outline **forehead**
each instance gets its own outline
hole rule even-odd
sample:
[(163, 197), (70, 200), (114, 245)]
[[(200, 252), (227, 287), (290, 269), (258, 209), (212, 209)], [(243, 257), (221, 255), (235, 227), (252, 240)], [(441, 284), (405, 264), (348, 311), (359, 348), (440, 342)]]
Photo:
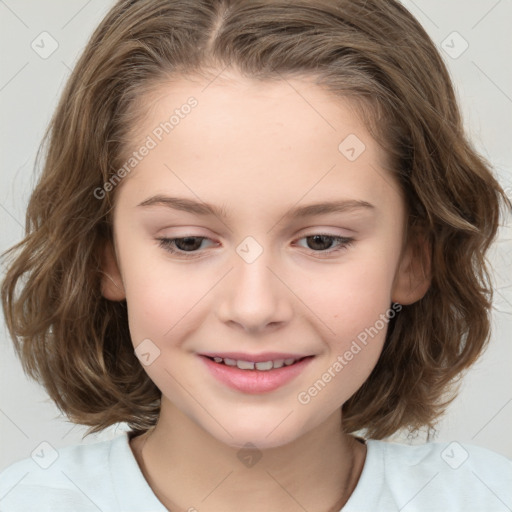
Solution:
[(195, 192), (207, 193), (212, 201), (230, 196), (265, 199), (288, 203), (300, 200), (300, 196), (308, 195), (309, 200), (324, 199), (326, 194), (339, 191), (338, 195), (370, 200), (358, 197), (363, 187), (374, 199), (390, 188), (398, 188), (386, 169), (386, 154), (370, 135), (357, 111), (356, 105), (347, 99), (336, 97), (319, 86), (309, 77), (293, 78), (271, 81), (262, 81), (229, 74), (218, 78), (189, 77), (162, 84), (146, 98), (144, 122), (136, 128), (139, 134), (135, 149), (150, 138), (155, 146), (130, 174), (126, 181), (133, 181), (139, 191), (163, 193), (177, 186), (188, 195)]
[[(312, 76), (292, 77), (264, 81), (224, 72), (221, 76), (207, 78), (194, 76), (178, 78), (174, 78), (172, 82), (163, 83), (153, 89), (139, 103), (146, 114), (143, 122), (144, 134), (175, 111), (180, 109), (193, 97), (199, 107), (190, 112), (197, 121), (208, 119), (214, 126), (235, 132), (239, 128), (252, 128), (253, 136), (268, 134), (279, 128), (286, 127), (286, 132), (279, 131), (280, 138), (287, 136), (291, 137), (312, 136), (320, 130), (319, 135), (346, 130), (349, 126), (362, 135), (366, 130), (358, 114), (356, 103), (345, 98), (338, 97), (316, 83)], [(199, 129), (199, 123), (193, 123)]]

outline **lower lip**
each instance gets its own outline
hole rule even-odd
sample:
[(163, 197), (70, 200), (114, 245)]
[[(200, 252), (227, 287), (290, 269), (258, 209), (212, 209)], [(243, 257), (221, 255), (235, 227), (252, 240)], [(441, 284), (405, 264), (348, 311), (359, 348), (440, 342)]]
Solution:
[(259, 394), (273, 391), (283, 386), (301, 373), (311, 361), (314, 357), (307, 357), (292, 365), (266, 371), (256, 370), (242, 370), (235, 366), (234, 367), (217, 363), (206, 357), (200, 356), (213, 376), (222, 383), (236, 390), (250, 394)]

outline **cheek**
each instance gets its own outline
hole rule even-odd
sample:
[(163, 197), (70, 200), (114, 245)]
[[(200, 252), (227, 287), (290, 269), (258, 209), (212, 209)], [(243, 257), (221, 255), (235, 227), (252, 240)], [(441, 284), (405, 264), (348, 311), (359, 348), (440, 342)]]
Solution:
[(353, 337), (366, 328), (372, 326), (391, 305), (391, 295), (395, 263), (393, 255), (380, 252), (380, 257), (375, 257), (372, 250), (365, 254), (362, 250), (353, 258), (342, 261), (339, 265), (333, 266), (333, 270), (323, 277), (309, 280), (307, 285), (301, 284), (300, 297), (307, 297), (307, 304), (325, 323), (327, 331), (336, 340), (346, 340)]
[(321, 402), (330, 404), (329, 408), (333, 410), (340, 406), (354, 394), (367, 379), (378, 360), (382, 350), (390, 320), (397, 314), (391, 306), (391, 290), (393, 278), (394, 261), (391, 254), (381, 253), (380, 259), (371, 254), (359, 253), (357, 261), (347, 261), (340, 265), (338, 271), (331, 274), (331, 278), (317, 283), (311, 296), (311, 307), (325, 323), (324, 336), (325, 348), (327, 352), (326, 363), (322, 371), (312, 381), (309, 388), (302, 390), (306, 394), (303, 402), (298, 396), (300, 404), (322, 394)]
[(126, 239), (121, 251), (124, 256), (122, 263), (130, 330), (133, 343), (136, 345), (146, 338), (153, 339), (158, 345), (174, 327), (181, 319), (185, 319), (193, 306), (201, 297), (206, 292), (207, 286), (199, 280), (190, 278), (189, 270), (183, 265), (170, 264), (162, 250), (155, 247), (154, 243), (140, 244), (131, 243), (130, 239)]
[(173, 338), (173, 330), (178, 331), (188, 324), (194, 306), (205, 292), (205, 286), (201, 286), (193, 280), (184, 278), (182, 274), (176, 273), (168, 276), (156, 273), (154, 269), (139, 277), (132, 275), (129, 291), (127, 295), (128, 313), (131, 335), (134, 343), (143, 338), (151, 338), (160, 344), (164, 339), (167, 345)]

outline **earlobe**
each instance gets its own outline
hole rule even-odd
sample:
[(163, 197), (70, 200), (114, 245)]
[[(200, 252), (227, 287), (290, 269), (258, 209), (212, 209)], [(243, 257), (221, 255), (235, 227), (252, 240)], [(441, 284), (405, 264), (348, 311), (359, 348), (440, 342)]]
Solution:
[(112, 242), (107, 242), (103, 249), (101, 275), (101, 292), (104, 297), (112, 301), (120, 301), (126, 298), (125, 290), (122, 281), (121, 275), (113, 247)]
[(422, 298), (427, 292), (431, 283), (431, 266), (430, 245), (424, 234), (416, 234), (407, 247), (402, 256), (394, 281), (392, 293), (392, 301), (405, 305), (413, 304)]

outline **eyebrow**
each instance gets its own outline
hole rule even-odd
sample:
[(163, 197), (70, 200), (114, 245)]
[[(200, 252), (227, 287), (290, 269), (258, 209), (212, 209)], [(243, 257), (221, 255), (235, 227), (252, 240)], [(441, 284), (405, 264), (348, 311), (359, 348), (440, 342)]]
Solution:
[[(138, 205), (140, 207), (146, 207), (155, 205), (164, 206), (174, 209), (198, 215), (207, 216), (214, 216), (225, 219), (229, 216), (225, 207), (218, 207), (207, 203), (184, 198), (172, 197), (161, 195), (155, 195), (145, 200)], [(361, 200), (347, 199), (317, 203), (298, 207), (290, 210), (281, 218), (296, 218), (307, 217), (332, 213), (342, 213), (360, 209), (374, 210), (375, 206), (368, 202)]]

